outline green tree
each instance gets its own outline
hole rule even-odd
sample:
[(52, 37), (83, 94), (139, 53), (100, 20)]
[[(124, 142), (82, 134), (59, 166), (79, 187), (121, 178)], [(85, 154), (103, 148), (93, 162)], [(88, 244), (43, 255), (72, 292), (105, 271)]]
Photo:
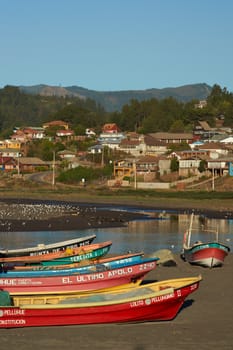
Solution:
[(171, 132), (176, 133), (180, 133), (184, 132), (185, 127), (183, 121), (179, 119), (177, 120), (175, 120), (172, 124), (169, 130)]
[(171, 159), (171, 163), (170, 166), (171, 172), (177, 172), (179, 169), (179, 162), (176, 157), (174, 157)]
[(201, 173), (205, 171), (207, 167), (207, 162), (205, 160), (201, 160), (200, 163), (199, 167), (198, 168), (199, 172)]
[(98, 168), (86, 167), (80, 166), (76, 168), (61, 172), (57, 178), (57, 181), (72, 184), (77, 184), (81, 182), (83, 178), (88, 182), (92, 182), (93, 181), (107, 176), (111, 173), (112, 169), (109, 164), (107, 167), (102, 168)]
[(190, 148), (189, 144), (185, 142), (180, 142), (182, 143), (174, 143), (169, 145), (170, 153), (178, 151), (183, 151), (190, 150)]
[(55, 152), (55, 154), (59, 151), (65, 150), (65, 146), (61, 143), (55, 143), (46, 139), (41, 139), (43, 140), (36, 140), (32, 142), (28, 145), (28, 149), (27, 156), (33, 157), (37, 157), (45, 161), (52, 161), (53, 157), (53, 152)]

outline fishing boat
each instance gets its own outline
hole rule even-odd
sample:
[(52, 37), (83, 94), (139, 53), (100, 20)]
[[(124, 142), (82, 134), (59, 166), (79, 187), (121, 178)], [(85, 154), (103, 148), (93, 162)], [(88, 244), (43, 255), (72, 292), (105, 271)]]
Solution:
[[(12, 271), (27, 271), (25, 270), (36, 271), (55, 270), (70, 268), (85, 267), (89, 265), (98, 264), (103, 264), (108, 263), (114, 261), (121, 263), (123, 262), (121, 261), (131, 262), (135, 260), (140, 259), (140, 257), (144, 256), (144, 252), (142, 250), (141, 252), (129, 253), (124, 254), (120, 255), (108, 255), (104, 257), (102, 256), (96, 258), (91, 260), (82, 260), (81, 262), (77, 262), (66, 264), (44, 266), (40, 264), (22, 265), (7, 264), (3, 265), (5, 272)], [(150, 258), (154, 255), (150, 254), (149, 256)]]
[[(94, 264), (91, 260), (83, 264), (78, 264), (74, 267), (69, 267), (69, 265), (58, 265), (59, 268), (53, 268), (53, 266), (28, 269), (23, 270), (13, 269), (6, 270), (8, 269), (4, 268), (2, 272), (0, 272), (0, 278), (11, 277), (11, 278), (18, 277), (35, 277), (58, 276), (65, 276), (75, 274), (80, 274), (96, 272), (100, 272), (106, 270), (113, 269), (119, 267), (123, 267), (128, 266), (135, 263), (143, 262), (147, 258), (143, 258), (142, 253), (136, 253), (132, 254), (127, 254), (98, 260)], [(159, 260), (159, 258), (156, 259)]]
[(75, 238), (69, 240), (46, 244), (41, 243), (36, 246), (32, 247), (23, 248), (15, 249), (0, 249), (0, 258), (6, 258), (22, 256), (33, 255), (33, 256), (38, 255), (50, 253), (54, 253), (59, 251), (63, 251), (67, 249), (71, 249), (79, 247), (85, 245), (91, 244), (96, 237), (96, 235), (92, 235), (88, 236)]
[(153, 258), (148, 258), (130, 265), (122, 266), (117, 268), (89, 273), (52, 276), (38, 277), (6, 277), (0, 278), (0, 288), (8, 291), (13, 295), (26, 294), (55, 293), (77, 291), (90, 291), (115, 287), (116, 286), (123, 285), (135, 281), (143, 279), (146, 274), (156, 268), (157, 257)]
[(33, 294), (21, 295), (12, 295), (8, 291), (0, 290), (0, 308), (1, 306), (1, 300), (11, 299), (11, 303), (15, 306), (30, 305), (41, 304), (39, 305), (51, 304), (68, 303), (69, 301), (73, 302), (75, 298), (77, 300), (84, 296), (96, 296), (101, 293), (110, 293), (114, 292), (115, 293), (119, 291), (128, 291), (134, 289), (142, 284), (144, 282), (139, 279), (123, 285), (121, 285), (112, 287), (98, 290), (90, 291), (68, 292), (52, 293)]
[(185, 233), (184, 235), (182, 255), (183, 259), (191, 264), (193, 264), (211, 268), (214, 267), (223, 265), (225, 257), (227, 256), (231, 249), (226, 245), (218, 241), (218, 230), (209, 230), (206, 232), (212, 232), (215, 236), (215, 240), (211, 241), (203, 242), (199, 241), (191, 242), (193, 219), (194, 214), (192, 212), (189, 229)]
[(75, 248), (68, 248), (64, 251), (60, 251), (43, 254), (37, 255), (30, 255), (26, 256), (12, 257), (0, 258), (0, 264), (9, 263), (17, 264), (15, 263), (32, 264), (53, 265), (66, 264), (74, 262), (80, 262), (81, 260), (85, 260), (89, 259), (90, 260), (95, 259), (108, 253), (112, 244), (111, 240), (105, 242), (99, 243), (86, 245)]
[(160, 321), (170, 320), (174, 319), (189, 295), (198, 289), (201, 278), (201, 276), (157, 282), (143, 285), (127, 290), (111, 291), (111, 293), (96, 293), (76, 298), (61, 299), (55, 304), (42, 303), (38, 304), (29, 304), (20, 306), (16, 306), (12, 303), (12, 299), (8, 293), (4, 292), (5, 298), (5, 304), (2, 296), (0, 310), (0, 328), (11, 328), (41, 326), (75, 325), (90, 324), (119, 323), (133, 322)]

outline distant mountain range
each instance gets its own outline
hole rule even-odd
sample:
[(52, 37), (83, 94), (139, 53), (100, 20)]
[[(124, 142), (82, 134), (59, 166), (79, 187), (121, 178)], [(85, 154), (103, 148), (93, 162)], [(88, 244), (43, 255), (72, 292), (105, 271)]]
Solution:
[(107, 112), (120, 111), (123, 105), (128, 104), (133, 99), (140, 101), (146, 100), (154, 98), (161, 99), (172, 97), (181, 102), (185, 103), (194, 100), (203, 100), (207, 98), (211, 92), (212, 87), (204, 83), (199, 84), (194, 84), (181, 86), (181, 87), (157, 89), (155, 88), (143, 90), (114, 91), (99, 91), (91, 90), (77, 86), (71, 86), (67, 87), (43, 85), (25, 86), (19, 86), (20, 90), (29, 94), (38, 94), (44, 96), (59, 96), (61, 97), (72, 96), (84, 99), (88, 98), (93, 100), (97, 103), (104, 107)]

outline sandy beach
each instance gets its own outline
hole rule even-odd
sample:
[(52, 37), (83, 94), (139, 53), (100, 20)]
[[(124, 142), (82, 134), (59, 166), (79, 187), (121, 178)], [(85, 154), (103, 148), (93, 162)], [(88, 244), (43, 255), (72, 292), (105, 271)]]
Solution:
[(196, 266), (192, 266), (181, 260), (179, 256), (175, 257), (177, 265), (168, 267), (159, 266), (147, 275), (146, 280), (158, 280), (181, 277), (202, 275), (203, 279), (198, 290), (189, 296), (183, 308), (174, 320), (166, 322), (148, 322), (137, 324), (115, 324), (99, 325), (31, 328), (15, 329), (0, 329), (1, 343), (1, 348), (24, 350), (55, 349), (97, 349), (152, 350), (157, 349), (164, 350), (173, 349), (177, 350), (186, 349), (216, 349), (229, 350), (233, 349), (233, 308), (232, 301), (233, 279), (233, 253), (226, 258), (224, 266), (220, 268), (208, 269)]
[[(78, 326), (50, 327), (11, 329), (0, 329), (1, 343), (1, 348), (24, 350), (55, 349), (101, 349), (148, 350), (157, 349), (161, 350), (174, 349), (204, 349), (220, 348), (224, 350), (229, 350), (233, 348), (233, 308), (232, 301), (233, 279), (233, 255), (231, 252), (225, 260), (225, 264), (219, 268), (210, 269), (191, 265), (183, 261), (179, 256), (175, 256), (176, 266), (166, 266), (158, 265), (155, 270), (146, 276), (146, 281), (152, 281), (183, 277), (202, 275), (202, 280), (198, 291), (190, 295), (182, 309), (174, 320), (167, 322), (148, 322), (137, 324), (117, 324)], [(94, 226), (98, 225), (109, 226), (115, 225), (117, 226), (124, 225), (127, 221), (136, 219), (141, 214), (125, 213), (121, 217), (118, 212), (110, 212), (106, 209), (95, 211), (93, 204), (89, 209), (80, 211), (78, 215), (73, 213), (79, 206), (72, 206), (73, 212), (52, 214), (48, 213), (38, 219), (23, 216), (24, 212), (16, 206), (17, 210), (11, 212), (11, 216), (5, 220), (12, 231), (20, 229), (24, 226), (25, 230), (42, 230), (50, 225), (51, 229), (57, 229), (64, 226), (68, 229), (73, 227), (86, 228), (89, 222)], [(222, 215), (227, 213), (214, 211), (206, 214), (215, 216)], [(8, 204), (13, 204), (12, 200)]]

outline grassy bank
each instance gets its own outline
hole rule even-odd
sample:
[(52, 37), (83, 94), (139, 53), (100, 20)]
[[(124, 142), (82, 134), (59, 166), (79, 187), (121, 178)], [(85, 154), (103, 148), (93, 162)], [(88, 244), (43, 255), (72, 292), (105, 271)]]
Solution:
[(84, 188), (76, 187), (62, 187), (56, 186), (53, 188), (50, 186), (32, 187), (21, 186), (13, 188), (4, 188), (0, 189), (0, 199), (13, 198), (21, 199), (48, 200), (55, 200), (97, 203), (118, 204), (125, 204), (142, 205), (161, 208), (191, 208), (217, 210), (233, 210), (233, 192), (197, 191), (160, 191), (150, 190), (120, 189), (110, 190), (106, 188), (88, 188), (88, 186)]

